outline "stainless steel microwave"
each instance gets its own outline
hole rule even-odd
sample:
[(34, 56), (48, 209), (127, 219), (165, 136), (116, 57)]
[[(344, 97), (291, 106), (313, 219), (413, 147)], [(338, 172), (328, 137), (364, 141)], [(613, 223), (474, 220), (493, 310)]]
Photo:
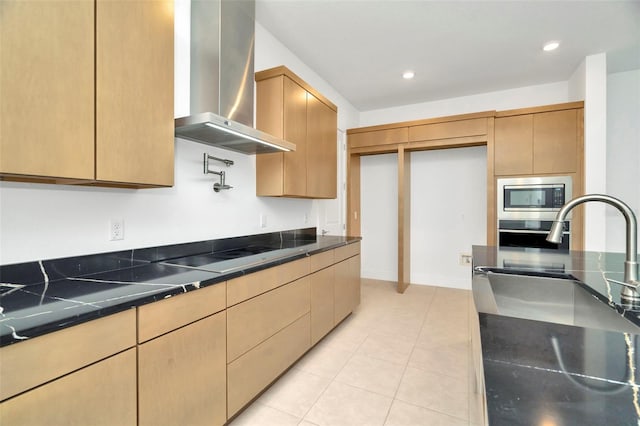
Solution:
[(497, 180), (497, 211), (498, 219), (525, 220), (553, 220), (558, 210), (568, 201), (572, 198), (572, 178), (568, 176), (545, 176), (541, 177), (503, 178)]

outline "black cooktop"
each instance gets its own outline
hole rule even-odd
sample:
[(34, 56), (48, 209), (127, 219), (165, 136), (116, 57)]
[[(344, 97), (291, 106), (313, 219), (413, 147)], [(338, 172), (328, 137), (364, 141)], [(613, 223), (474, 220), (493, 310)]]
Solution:
[(257, 245), (255, 246), (250, 246), (206, 254), (190, 256), (166, 261), (169, 264), (197, 267), (213, 263), (236, 259), (272, 251), (278, 249), (271, 246)]

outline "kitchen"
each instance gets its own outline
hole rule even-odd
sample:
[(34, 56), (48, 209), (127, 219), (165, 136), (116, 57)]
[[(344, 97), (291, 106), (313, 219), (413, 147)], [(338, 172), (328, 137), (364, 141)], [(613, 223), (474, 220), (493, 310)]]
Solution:
[[(255, 197), (255, 157), (213, 149), (177, 138), (174, 187), (141, 190), (2, 182), (1, 264), (8, 264), (45, 259), (236, 236), (315, 226), (320, 230), (334, 223), (331, 234), (339, 234), (344, 220), (344, 199), (336, 201), (315, 201), (300, 199)], [(338, 128), (343, 130), (377, 124), (488, 110), (502, 110), (571, 101), (567, 89), (580, 83), (580, 71), (569, 81), (532, 86), (426, 103), (415, 107), (360, 112), (259, 23), (256, 27), (256, 71), (285, 64), (338, 105)], [(637, 181), (637, 163), (632, 155), (638, 148), (618, 141), (629, 140), (627, 135), (636, 131), (628, 126), (637, 109), (637, 99), (629, 101), (622, 97), (609, 103), (600, 98), (586, 103), (596, 108), (589, 123), (597, 123), (592, 144), (587, 129), (586, 142), (597, 151), (587, 162), (602, 159), (597, 150), (606, 149), (611, 166), (595, 164), (591, 192), (604, 192), (618, 195), (631, 204), (638, 199), (637, 187), (623, 183)], [(602, 96), (601, 87), (606, 86), (608, 96), (629, 93), (638, 73), (607, 74), (602, 54), (584, 57), (583, 71), (592, 86), (586, 86), (586, 96)], [(624, 249), (622, 227), (616, 214), (595, 210), (595, 224), (587, 226), (587, 250), (620, 251)], [(202, 151), (231, 160), (236, 164), (227, 169), (227, 181), (234, 189), (217, 193), (212, 190), (213, 178), (202, 174)], [(188, 101), (184, 99), (186, 78), (176, 69), (175, 117), (188, 115)], [(115, 218), (124, 222), (124, 240), (108, 240), (109, 224)], [(185, 40), (176, 34), (176, 64), (188, 64)], [(363, 273), (367, 265), (368, 238), (363, 229)], [(375, 243), (377, 247), (395, 247), (394, 235), (388, 240)], [(484, 241), (461, 242), (462, 247), (485, 243)], [(176, 2), (176, 23), (181, 13), (180, 2)], [(393, 223), (373, 224), (386, 229), (393, 227)], [(395, 258), (395, 252), (391, 249), (384, 258)], [(612, 113), (602, 115), (597, 107)], [(457, 263), (458, 251), (452, 254)], [(604, 129), (612, 134), (601, 135)], [(612, 187), (601, 188), (605, 182)]]

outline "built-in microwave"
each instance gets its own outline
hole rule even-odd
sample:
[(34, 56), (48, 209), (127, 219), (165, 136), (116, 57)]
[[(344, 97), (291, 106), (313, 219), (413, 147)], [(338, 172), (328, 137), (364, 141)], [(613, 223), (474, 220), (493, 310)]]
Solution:
[(564, 236), (562, 244), (547, 243), (546, 237), (558, 211), (567, 202), (572, 199), (572, 180), (570, 176), (545, 176), (541, 177), (504, 178), (497, 179), (497, 231), (498, 245), (502, 247), (522, 247), (532, 249), (552, 249), (560, 251), (568, 251), (570, 247), (571, 234), (570, 214), (564, 228)]
[(553, 220), (557, 212), (572, 197), (572, 178), (568, 176), (545, 176), (539, 177), (505, 178), (497, 179), (498, 219)]

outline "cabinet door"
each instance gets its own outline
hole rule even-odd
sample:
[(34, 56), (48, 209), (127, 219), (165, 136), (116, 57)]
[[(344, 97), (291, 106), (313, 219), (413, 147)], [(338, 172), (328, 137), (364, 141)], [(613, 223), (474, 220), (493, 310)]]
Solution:
[(96, 179), (103, 181), (129, 183), (156, 186), (173, 186), (174, 143), (173, 56), (173, 0), (143, 1), (120, 1), (98, 0), (96, 15)]
[(78, 179), (94, 179), (94, 5), (92, 0), (68, 1), (4, 1), (0, 2), (0, 127), (0, 173)]
[(307, 190), (306, 178), (307, 170), (307, 122), (306, 118), (307, 112), (307, 94), (306, 90), (288, 78), (284, 78), (284, 139), (296, 144), (296, 151), (284, 153), (284, 194), (292, 196), (306, 196)]
[(335, 265), (335, 282), (334, 305), (334, 323), (338, 323), (352, 312), (360, 304), (360, 255), (356, 255)]
[(573, 173), (577, 171), (578, 144), (577, 117), (577, 109), (558, 111), (535, 114), (533, 120), (533, 155), (534, 173)]
[(72, 373), (54, 381), (5, 401), (0, 406), (0, 424), (17, 426), (22, 425), (34, 426), (43, 425), (136, 425), (136, 350), (133, 348)]
[(337, 113), (309, 93), (307, 99), (307, 196), (315, 198), (336, 198), (337, 176)]
[(334, 293), (335, 267), (332, 266), (321, 270), (311, 275), (310, 274), (311, 296), (311, 344), (314, 345), (332, 329), (334, 325)]
[[(278, 76), (256, 82), (256, 128), (274, 136), (284, 139), (284, 76)], [(256, 195), (261, 196), (280, 196), (283, 192), (284, 172), (283, 168), (284, 158), (284, 152), (256, 155)]]
[(531, 174), (533, 171), (533, 114), (496, 118), (494, 139), (495, 143), (495, 150), (494, 171), (495, 175), (504, 175)]
[(223, 425), (226, 421), (226, 312), (220, 312), (138, 346), (139, 399), (139, 425)]

